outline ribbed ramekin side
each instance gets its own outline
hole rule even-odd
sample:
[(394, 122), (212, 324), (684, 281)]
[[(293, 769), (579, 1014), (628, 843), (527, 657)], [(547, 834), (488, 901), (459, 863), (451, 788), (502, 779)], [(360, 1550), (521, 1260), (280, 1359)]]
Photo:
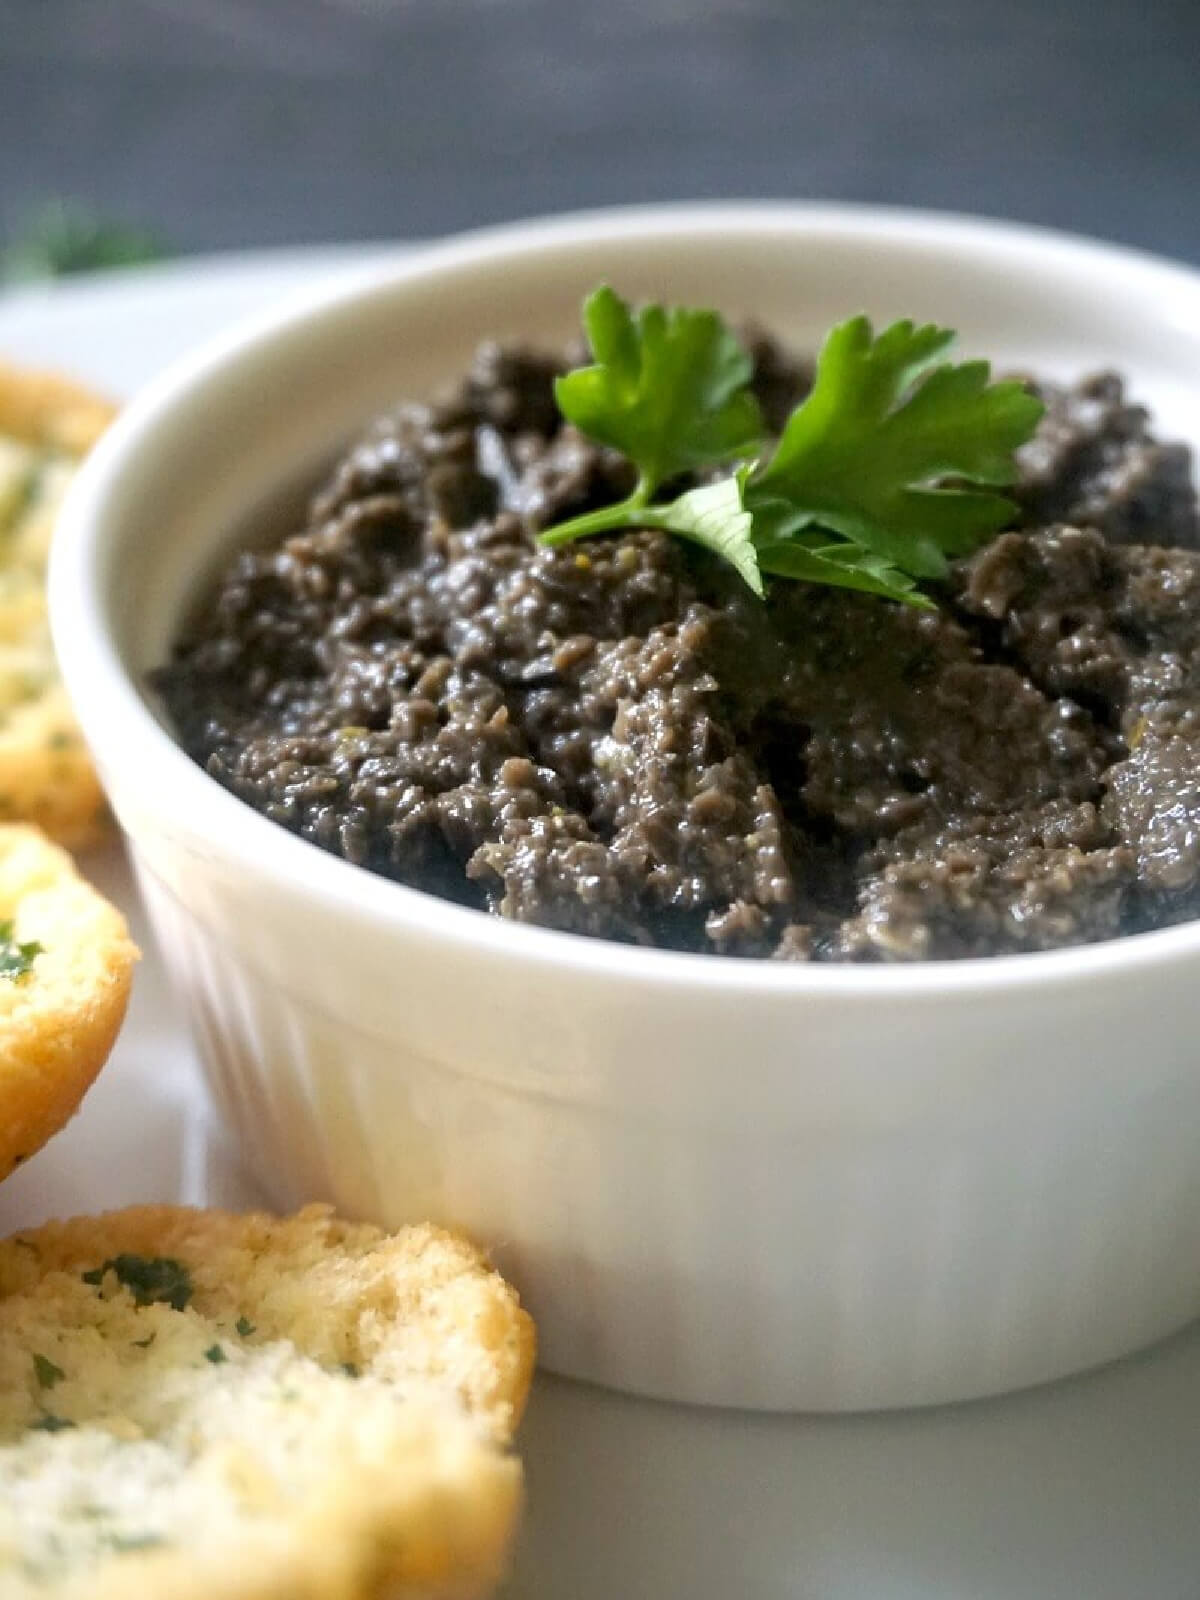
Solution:
[(971, 1128), (954, 1140), (909, 1129), (839, 1138), (826, 1128), (757, 1131), (673, 1126), (491, 1082), (463, 1064), (427, 1060), (397, 1036), (383, 1040), (263, 976), (231, 939), (215, 935), (150, 874), (142, 874), (147, 901), (221, 1113), (237, 1134), (266, 1190), (282, 1205), (326, 1197), (347, 1211), (392, 1223), (424, 1217), (468, 1230), (512, 1273), (539, 1322), (543, 1363), (552, 1370), (667, 1399), (769, 1409), (843, 1410), (935, 1403), (1013, 1389), (1106, 1361), (1169, 1332), (1200, 1313), (1200, 1091), (1183, 1079), (1172, 1090), (1101, 1101), (1053, 1124), (1039, 1114)]

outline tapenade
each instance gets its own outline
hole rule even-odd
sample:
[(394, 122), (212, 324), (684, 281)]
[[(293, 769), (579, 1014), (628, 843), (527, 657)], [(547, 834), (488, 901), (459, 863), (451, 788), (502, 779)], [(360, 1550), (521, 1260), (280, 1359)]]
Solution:
[[(648, 530), (551, 549), (535, 543), (540, 528), (630, 492), (629, 464), (563, 423), (552, 390), (564, 360), (486, 345), (455, 392), (433, 404), (406, 404), (371, 428), (318, 487), (303, 525), (269, 548), (238, 554), (157, 681), (187, 750), (224, 786), (281, 825), (365, 868), (482, 911), (591, 936), (692, 951), (798, 960), (909, 960), (1030, 951), (1108, 938), (1197, 915), (1200, 904), (1200, 528), (1187, 448), (1159, 443), (1112, 374), (1065, 388), (1039, 383), (1047, 414), (1018, 460), (1019, 525), (956, 565), (927, 612), (844, 590), (780, 582), (761, 600), (710, 553)], [(766, 337), (754, 337), (755, 388), (768, 424), (778, 427), (809, 383), (809, 369)]]

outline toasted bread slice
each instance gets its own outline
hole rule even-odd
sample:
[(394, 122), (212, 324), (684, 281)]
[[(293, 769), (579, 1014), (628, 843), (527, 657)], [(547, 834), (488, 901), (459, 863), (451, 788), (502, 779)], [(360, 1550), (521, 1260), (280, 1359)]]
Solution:
[(0, 1179), (38, 1149), (67, 1122), (107, 1058), (124, 1017), (137, 953), (120, 914), (78, 875), (69, 856), (32, 827), (0, 823)]
[(0, 1596), (65, 1600), (416, 1600), (465, 1600), (488, 1593), (503, 1569), (521, 1498), (520, 1467), (507, 1448), (524, 1403), (533, 1362), (533, 1327), (513, 1292), (472, 1245), (432, 1226), (409, 1227), (394, 1234), (337, 1220), (321, 1206), (287, 1218), (147, 1207), (45, 1226), (0, 1244)]
[(59, 842), (76, 849), (102, 833), (107, 815), (100, 786), (59, 681), (46, 613), (45, 586), (49, 546), (61, 502), (80, 462), (114, 414), (110, 404), (69, 381), (0, 365), (0, 818), (35, 822)]
[(0, 362), (0, 434), (78, 458), (90, 449), (113, 418), (115, 409), (112, 403), (75, 382), (57, 374), (31, 370)]

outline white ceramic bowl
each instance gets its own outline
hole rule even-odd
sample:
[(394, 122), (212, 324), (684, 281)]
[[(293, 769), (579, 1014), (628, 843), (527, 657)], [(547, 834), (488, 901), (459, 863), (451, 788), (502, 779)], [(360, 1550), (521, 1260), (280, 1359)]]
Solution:
[(500, 922), (371, 876), (295, 838), (232, 798), (187, 759), (160, 724), (142, 686), (219, 553), (376, 411), (460, 371), (483, 335), (559, 339), (575, 328), (581, 294), (603, 276), (626, 292), (749, 311), (802, 347), (851, 310), (943, 320), (998, 360), (1066, 372), (1114, 363), (1159, 410), (1166, 431), (1186, 431), (1200, 414), (1200, 278), (1165, 263), (1044, 233), (944, 218), (821, 206), (664, 207), (473, 234), (241, 329), (177, 367), (132, 404), (93, 457), (69, 503), (51, 577), (55, 635), (69, 687), (121, 822), (217, 1100), (266, 1186), (283, 1205), (318, 1196), (389, 1223), (422, 1216), (461, 1225), (491, 1245), (536, 1314), (549, 1368), (657, 1396), (767, 1408), (888, 1408), (998, 1392), (1106, 1361), (1179, 1327), (1200, 1310), (1200, 924), (1059, 953), (899, 968), (811, 968), (634, 949)]

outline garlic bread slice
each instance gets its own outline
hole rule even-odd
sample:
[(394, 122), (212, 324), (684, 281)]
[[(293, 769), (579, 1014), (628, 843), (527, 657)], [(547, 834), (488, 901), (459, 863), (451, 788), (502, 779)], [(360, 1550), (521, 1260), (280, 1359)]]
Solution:
[(80, 387), (52, 375), (24, 371), (0, 363), (0, 819), (33, 821), (61, 843), (77, 849), (102, 833), (106, 816), (102, 792), (59, 679), (47, 618), (45, 587), (50, 542), (62, 502), (80, 461), (114, 415), (111, 405)]
[(369, 1600), (418, 1596), (465, 1600), (488, 1593), (503, 1569), (521, 1498), (520, 1465), (507, 1449), (528, 1389), (533, 1357), (533, 1327), (513, 1292), (470, 1244), (430, 1226), (392, 1233), (338, 1220), (320, 1206), (286, 1219), (148, 1206), (44, 1227), (0, 1244), (0, 1598), (73, 1600)]

